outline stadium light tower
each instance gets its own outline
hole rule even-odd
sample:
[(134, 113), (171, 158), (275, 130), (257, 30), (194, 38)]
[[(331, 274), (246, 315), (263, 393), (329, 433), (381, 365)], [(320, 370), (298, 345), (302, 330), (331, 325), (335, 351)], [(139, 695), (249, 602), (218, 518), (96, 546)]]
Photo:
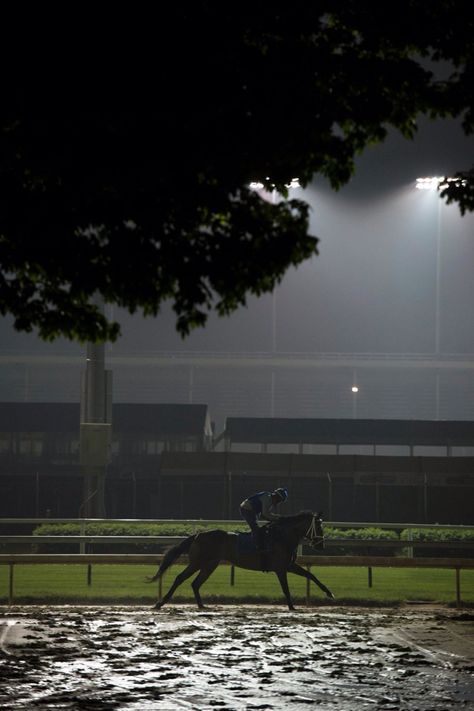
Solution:
[[(261, 198), (272, 204), (277, 204), (282, 198), (271, 181), (271, 178), (267, 176), (265, 182), (258, 180), (251, 182), (248, 187), (253, 191), (258, 193)], [(277, 313), (276, 292), (273, 288), (272, 297), (272, 313), (271, 324), (272, 322), (271, 347), (272, 353), (275, 353), (277, 349)], [(285, 184), (286, 188), (290, 191), (301, 187), (299, 178), (295, 177)]]
[[(441, 260), (441, 199), (438, 199), (437, 214), (436, 237), (436, 274), (435, 297), (435, 356), (440, 356), (440, 282)], [(459, 178), (436, 176), (429, 177), (417, 178), (415, 187), (419, 190), (424, 190), (437, 191), (442, 183), (459, 182)], [(436, 406), (436, 419), (439, 420), (440, 416), (440, 380), (439, 371), (436, 372), (436, 392), (435, 396)]]
[[(435, 354), (438, 356), (440, 352), (440, 280), (441, 258), (441, 199), (438, 199), (436, 230), (436, 270), (435, 293)], [(440, 176), (417, 178), (415, 187), (419, 190), (424, 190), (437, 191), (441, 183), (451, 180)]]

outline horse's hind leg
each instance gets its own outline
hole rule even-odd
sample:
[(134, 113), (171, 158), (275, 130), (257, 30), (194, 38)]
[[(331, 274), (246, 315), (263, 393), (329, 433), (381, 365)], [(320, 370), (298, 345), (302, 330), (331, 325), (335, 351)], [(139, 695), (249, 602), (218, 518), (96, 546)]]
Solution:
[(178, 574), (170, 588), (161, 601), (159, 601), (154, 605), (155, 609), (159, 609), (163, 606), (168, 602), (179, 585), (192, 575), (197, 569), (196, 565), (190, 564), (182, 572)]
[(202, 567), (198, 575), (192, 583), (192, 587), (198, 607), (201, 609), (204, 607), (200, 594), (200, 588), (205, 581), (207, 580), (217, 567), (219, 563), (219, 561), (215, 562), (211, 562), (206, 565), (206, 567)]

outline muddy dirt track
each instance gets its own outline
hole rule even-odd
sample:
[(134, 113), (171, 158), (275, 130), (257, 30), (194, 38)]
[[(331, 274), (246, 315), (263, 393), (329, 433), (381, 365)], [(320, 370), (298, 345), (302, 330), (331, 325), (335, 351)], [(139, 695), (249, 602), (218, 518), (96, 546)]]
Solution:
[(62, 709), (96, 711), (118, 709), (142, 711), (192, 709), (267, 710), (334, 709), (420, 710), (474, 709), (474, 616), (471, 611), (452, 611), (446, 608), (380, 610), (353, 608), (308, 608), (292, 614), (279, 607), (246, 607), (218, 606), (200, 613), (190, 606), (172, 606), (156, 613), (147, 608), (119, 607), (34, 607), (0, 608), (0, 709), (47, 711)]

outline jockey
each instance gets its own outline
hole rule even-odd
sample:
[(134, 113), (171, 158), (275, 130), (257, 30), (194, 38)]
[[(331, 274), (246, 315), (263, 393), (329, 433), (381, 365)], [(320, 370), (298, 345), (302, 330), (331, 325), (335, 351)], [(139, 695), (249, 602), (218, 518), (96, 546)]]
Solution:
[(248, 524), (253, 535), (257, 550), (262, 550), (263, 543), (260, 530), (257, 522), (262, 519), (268, 521), (275, 521), (279, 519), (281, 515), (276, 512), (277, 506), (287, 500), (289, 491), (285, 488), (278, 488), (272, 492), (262, 491), (254, 494), (243, 501), (240, 505), (240, 511), (242, 516)]

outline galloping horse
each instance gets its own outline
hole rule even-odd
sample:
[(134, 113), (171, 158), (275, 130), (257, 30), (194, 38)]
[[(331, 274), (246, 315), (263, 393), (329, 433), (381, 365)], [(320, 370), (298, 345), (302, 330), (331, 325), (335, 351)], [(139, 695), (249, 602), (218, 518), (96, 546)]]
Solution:
[(192, 583), (192, 587), (197, 604), (200, 609), (204, 608), (199, 590), (202, 585), (214, 571), (221, 561), (226, 561), (235, 566), (251, 570), (275, 572), (278, 578), (290, 610), (294, 610), (287, 579), (288, 571), (313, 581), (330, 598), (334, 597), (330, 590), (311, 573), (296, 563), (296, 547), (304, 539), (315, 547), (324, 547), (321, 515), (308, 511), (303, 511), (293, 516), (283, 516), (277, 521), (265, 527), (269, 531), (272, 542), (271, 549), (263, 553), (254, 549), (244, 553), (239, 548), (239, 534), (216, 530), (202, 532), (188, 537), (166, 553), (156, 574), (146, 579), (150, 583), (160, 578), (165, 572), (182, 554), (189, 553), (189, 564), (176, 578), (162, 600), (157, 602), (154, 608), (159, 609), (168, 602), (179, 585), (195, 573), (200, 571)]

